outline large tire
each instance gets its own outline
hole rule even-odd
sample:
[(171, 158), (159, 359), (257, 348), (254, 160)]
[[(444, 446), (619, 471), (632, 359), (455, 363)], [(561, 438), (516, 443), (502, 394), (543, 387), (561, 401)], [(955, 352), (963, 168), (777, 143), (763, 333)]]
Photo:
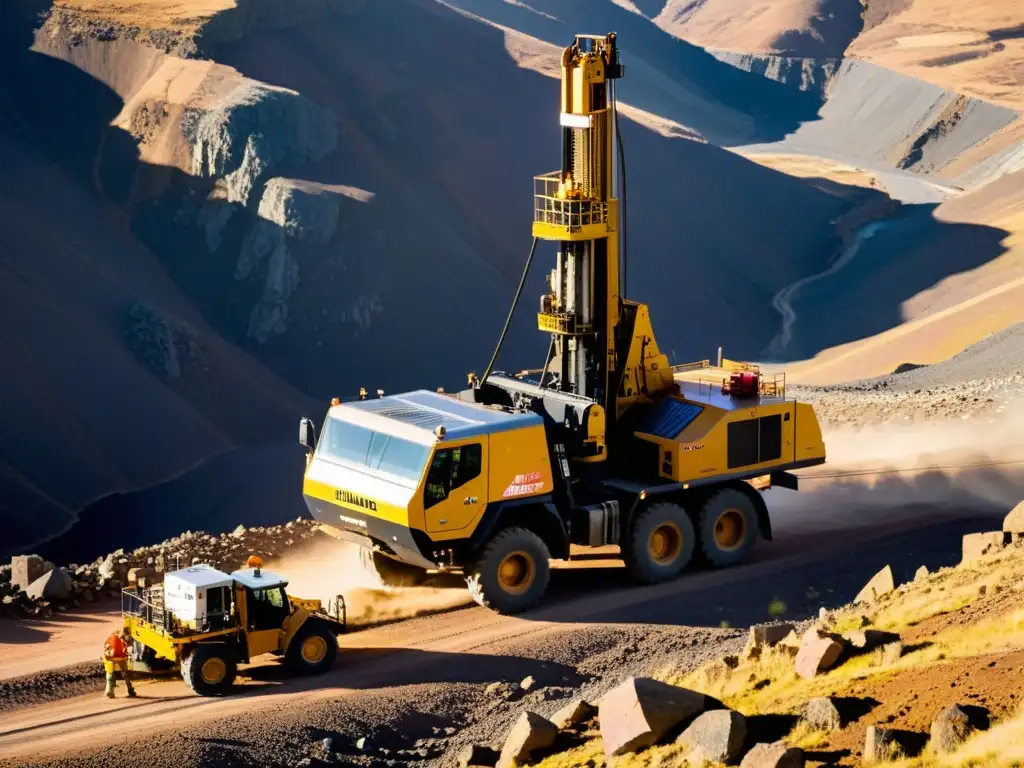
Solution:
[(669, 502), (656, 502), (642, 510), (635, 519), (626, 540), (621, 548), (625, 564), (634, 578), (644, 584), (660, 583), (676, 577), (692, 562), (696, 546), (696, 537), (693, 524), (683, 507)]
[(500, 614), (515, 614), (535, 606), (545, 593), (550, 579), (550, 552), (541, 538), (530, 530), (522, 528), (506, 528), (495, 535), (483, 548), (472, 567), (466, 570), (466, 580), (470, 593), (477, 603)]
[(338, 652), (337, 637), (328, 625), (315, 619), (307, 619), (291, 641), (285, 655), (285, 662), (293, 674), (302, 675), (322, 674), (330, 669), (335, 663)]
[(744, 559), (756, 542), (758, 520), (755, 502), (745, 493), (735, 488), (725, 488), (712, 494), (702, 506), (699, 517), (699, 536), (701, 556), (711, 567), (720, 568), (735, 565)]
[(203, 696), (217, 696), (229, 693), (236, 677), (237, 665), (234, 652), (227, 643), (201, 643), (195, 646), (182, 665), (182, 675), (186, 684), (193, 693)]
[(376, 551), (372, 551), (366, 548), (361, 548), (360, 555), (365, 567), (375, 572), (386, 587), (412, 587), (421, 585), (427, 579), (427, 571), (420, 567), (402, 562)]

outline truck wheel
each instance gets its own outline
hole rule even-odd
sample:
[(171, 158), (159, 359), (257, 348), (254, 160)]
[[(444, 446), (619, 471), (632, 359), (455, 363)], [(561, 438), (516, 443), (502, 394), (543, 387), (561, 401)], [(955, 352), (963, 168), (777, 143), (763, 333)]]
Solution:
[(226, 643), (200, 643), (195, 646), (182, 665), (182, 675), (186, 684), (193, 693), (203, 696), (223, 695), (229, 692), (236, 677), (237, 667), (234, 653)]
[(292, 639), (285, 656), (285, 662), (294, 674), (320, 674), (327, 671), (334, 665), (338, 651), (337, 639), (333, 631), (324, 623), (314, 620), (307, 620)]
[(754, 545), (757, 534), (757, 513), (753, 501), (742, 491), (732, 488), (725, 488), (713, 494), (703, 505), (700, 514), (699, 529), (701, 556), (711, 565), (718, 568), (730, 566), (740, 562)]
[(632, 525), (630, 535), (622, 547), (622, 555), (627, 567), (633, 576), (642, 583), (650, 584), (662, 582), (675, 577), (687, 567), (693, 558), (696, 542), (693, 524), (683, 507), (669, 502), (653, 503), (640, 513)]
[(420, 567), (402, 562), (376, 551), (360, 548), (360, 556), (364, 566), (375, 572), (385, 586), (394, 587), (412, 587), (421, 585), (427, 578), (427, 571)]
[(522, 528), (509, 528), (501, 531), (484, 547), (472, 568), (467, 570), (466, 580), (470, 592), (475, 601), (481, 605), (502, 614), (512, 614), (520, 612), (536, 605), (546, 591), (550, 578), (549, 551), (542, 539), (530, 530)]

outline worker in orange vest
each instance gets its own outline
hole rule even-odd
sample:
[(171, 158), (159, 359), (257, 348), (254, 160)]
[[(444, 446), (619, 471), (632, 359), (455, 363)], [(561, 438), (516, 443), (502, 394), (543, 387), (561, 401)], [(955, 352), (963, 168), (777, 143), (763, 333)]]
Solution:
[(105, 642), (103, 659), (106, 676), (106, 697), (115, 698), (114, 690), (116, 685), (115, 676), (115, 670), (119, 670), (126, 685), (129, 697), (135, 697), (136, 693), (129, 676), (129, 672), (127, 664), (128, 656), (127, 644), (133, 642), (129, 628), (125, 625), (120, 632), (112, 632)]

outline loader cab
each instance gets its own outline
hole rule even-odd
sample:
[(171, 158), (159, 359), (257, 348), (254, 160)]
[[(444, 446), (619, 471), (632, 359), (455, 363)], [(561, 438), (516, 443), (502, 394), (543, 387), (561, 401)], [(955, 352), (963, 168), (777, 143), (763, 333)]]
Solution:
[(236, 587), (236, 601), (239, 607), (239, 617), (244, 622), (243, 629), (248, 632), (278, 631), (292, 611), (292, 607), (286, 591), (287, 582), (275, 574), (265, 571), (260, 568), (249, 568), (232, 573)]

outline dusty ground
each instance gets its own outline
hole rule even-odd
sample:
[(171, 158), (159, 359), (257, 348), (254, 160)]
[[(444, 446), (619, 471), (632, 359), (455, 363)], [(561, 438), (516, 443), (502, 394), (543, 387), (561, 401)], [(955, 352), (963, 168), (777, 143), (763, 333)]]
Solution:
[[(831, 532), (800, 536), (780, 519), (777, 545), (763, 548), (750, 564), (728, 572), (693, 575), (670, 584), (640, 590), (622, 584), (622, 569), (556, 572), (551, 604), (521, 618), (500, 617), (477, 608), (370, 629), (347, 636), (337, 669), (325, 678), (296, 682), (282, 678), (273, 667), (254, 671), (237, 695), (223, 700), (199, 700), (186, 694), (180, 682), (152, 682), (140, 686), (141, 700), (108, 702), (96, 693), (8, 713), (0, 730), (0, 749), (14, 765), (76, 764), (194, 764), (202, 757), (229, 766), (247, 760), (269, 765), (286, 764), (281, 755), (309, 753), (325, 735), (335, 738), (338, 750), (357, 763), (384, 764), (398, 755), (360, 755), (353, 742), (365, 734), (387, 749), (415, 749), (418, 739), (438, 738), (432, 728), (456, 728), (455, 734), (441, 733), (424, 764), (449, 765), (453, 750), (466, 741), (497, 741), (524, 705), (548, 712), (579, 689), (592, 696), (630, 672), (644, 672), (676, 660), (687, 668), (742, 645), (742, 630), (722, 629), (770, 619), (781, 600), (785, 615), (810, 615), (822, 604), (839, 605), (884, 561), (893, 560), (910, 568), (922, 559), (935, 567), (954, 561), (961, 532), (990, 526), (992, 518), (966, 512), (909, 509), (905, 521), (889, 535), (854, 511), (844, 518), (855, 526), (838, 548)], [(528, 675), (538, 678), (540, 691), (510, 702), (485, 690), (491, 682), (516, 683)], [(144, 757), (123, 730), (128, 718), (149, 743)], [(817, 595), (807, 595), (807, 583), (829, 585)], [(922, 532), (918, 525), (929, 516), (935, 524)], [(27, 701), (38, 701), (39, 694), (25, 694)]]

